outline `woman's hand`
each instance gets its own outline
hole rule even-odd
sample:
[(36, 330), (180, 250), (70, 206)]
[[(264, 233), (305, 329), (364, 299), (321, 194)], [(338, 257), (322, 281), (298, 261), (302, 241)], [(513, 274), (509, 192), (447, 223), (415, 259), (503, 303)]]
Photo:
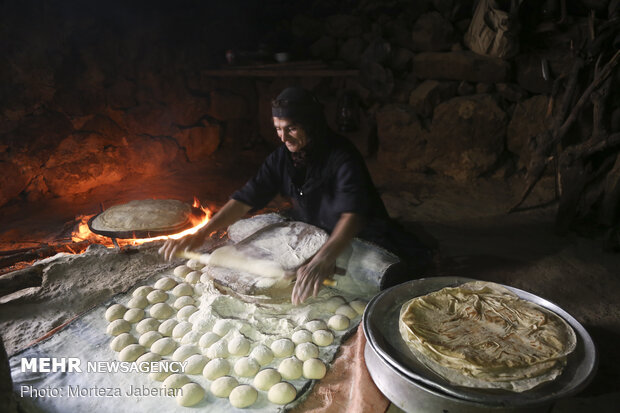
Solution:
[(184, 237), (177, 239), (168, 239), (164, 244), (159, 250), (158, 252), (164, 256), (165, 260), (169, 261), (173, 259), (178, 252), (188, 250), (193, 250), (198, 248), (204, 243), (205, 239), (205, 235), (199, 231), (197, 233), (188, 235)]
[(294, 286), (291, 298), (292, 304), (297, 305), (303, 303), (308, 297), (317, 295), (321, 287), (324, 280), (334, 274), (336, 269), (335, 260), (331, 260), (319, 257), (317, 254), (310, 262), (300, 267), (297, 271), (297, 280)]

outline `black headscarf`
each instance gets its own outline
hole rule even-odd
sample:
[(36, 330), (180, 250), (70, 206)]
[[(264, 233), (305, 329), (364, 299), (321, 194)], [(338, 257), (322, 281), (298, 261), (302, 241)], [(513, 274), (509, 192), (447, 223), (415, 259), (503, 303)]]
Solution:
[(297, 86), (293, 86), (285, 89), (272, 102), (272, 116), (274, 117), (290, 119), (296, 123), (300, 124), (306, 133), (308, 141), (305, 147), (298, 151), (290, 154), (294, 165), (296, 169), (305, 169), (312, 158), (316, 157), (323, 148), (329, 131), (323, 112), (323, 106), (312, 93), (305, 89)]

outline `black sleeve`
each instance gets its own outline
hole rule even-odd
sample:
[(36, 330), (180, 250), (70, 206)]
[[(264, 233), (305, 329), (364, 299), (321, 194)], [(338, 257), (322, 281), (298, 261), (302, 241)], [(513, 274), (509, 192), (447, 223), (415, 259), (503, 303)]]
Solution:
[(232, 194), (231, 198), (253, 207), (254, 210), (263, 208), (277, 195), (279, 186), (282, 179), (280, 163), (278, 159), (278, 150), (268, 156), (259, 169), (256, 175), (252, 178), (241, 188)]
[(348, 156), (337, 166), (336, 173), (335, 201), (334, 203), (337, 214), (348, 213), (358, 213), (364, 215), (368, 214), (368, 190), (363, 167), (357, 159), (352, 156)]

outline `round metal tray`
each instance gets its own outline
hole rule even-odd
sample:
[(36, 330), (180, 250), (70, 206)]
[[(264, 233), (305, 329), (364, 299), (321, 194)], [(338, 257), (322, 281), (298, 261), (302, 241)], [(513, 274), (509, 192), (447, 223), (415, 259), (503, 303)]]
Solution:
[(592, 378), (596, 369), (597, 359), (595, 347), (590, 336), (580, 323), (569, 314), (556, 305), (535, 295), (509, 286), (504, 286), (522, 298), (535, 303), (557, 314), (570, 324), (577, 336), (577, 347), (567, 358), (567, 363), (561, 375), (554, 380), (540, 385), (530, 390), (518, 393), (505, 390), (468, 388), (452, 384), (428, 368), (415, 358), (401, 337), (398, 326), (401, 306), (412, 298), (430, 293), (445, 287), (453, 287), (475, 280), (461, 277), (435, 277), (424, 279), (414, 280), (391, 288), (376, 295), (369, 303), (364, 314), (362, 325), (369, 344), (378, 355), (402, 374), (415, 382), (459, 399), (480, 403), (490, 406), (531, 406), (549, 402), (575, 394), (584, 388)]
[[(118, 239), (135, 239), (150, 238), (174, 234), (191, 228), (195, 225), (191, 219), (179, 225), (161, 230), (147, 230), (125, 231), (109, 231), (93, 229), (92, 224), (93, 220), (101, 214), (96, 214), (88, 220), (87, 224), (90, 231), (96, 234)], [(191, 216), (197, 219), (202, 219), (206, 213), (199, 208), (191, 206), (192, 211)]]
[(406, 412), (417, 413), (421, 412), (428, 413), (547, 413), (552, 402), (542, 402), (534, 406), (518, 407), (489, 406), (481, 403), (459, 399), (432, 388), (427, 387), (411, 379), (379, 356), (367, 341), (364, 351), (365, 362), (370, 375), (381, 392), (395, 405)]

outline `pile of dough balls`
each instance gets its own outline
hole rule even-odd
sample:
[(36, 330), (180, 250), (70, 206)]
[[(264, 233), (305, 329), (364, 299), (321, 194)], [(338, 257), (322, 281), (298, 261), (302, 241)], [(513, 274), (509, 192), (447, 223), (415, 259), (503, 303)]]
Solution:
[(201, 278), (204, 265), (196, 260), (189, 260), (186, 264), (174, 268), (174, 277), (162, 277), (151, 286), (140, 286), (133, 291), (131, 299), (125, 304), (115, 303), (104, 312), (108, 322), (107, 333), (113, 337), (110, 347), (121, 361), (159, 363), (186, 362), (184, 374), (172, 373), (163, 369), (152, 370), (149, 375), (152, 379), (161, 382), (163, 388), (182, 389), (175, 399), (180, 406), (193, 406), (205, 399), (207, 392), (200, 384), (193, 382), (187, 375), (201, 375), (208, 381), (210, 393), (217, 398), (227, 398), (231, 405), (238, 408), (251, 407), (256, 401), (261, 390), (271, 403), (282, 405), (292, 402), (297, 396), (297, 389), (289, 381), (302, 379), (318, 380), (325, 376), (328, 367), (321, 359), (321, 348), (333, 345), (336, 335), (346, 331), (353, 320), (363, 314), (367, 302), (356, 300), (348, 302), (342, 297), (332, 297), (320, 304), (334, 314), (326, 320), (311, 320), (298, 327), (289, 337), (281, 337), (267, 343), (254, 342), (239, 332), (233, 319), (218, 319), (209, 332), (195, 331), (190, 316), (197, 311), (202, 290)]
[(162, 386), (166, 388), (182, 389), (175, 399), (181, 406), (194, 406), (205, 398), (206, 391), (200, 384), (192, 382), (186, 374), (201, 374), (209, 360), (202, 352), (198, 344), (201, 335), (192, 333), (193, 325), (189, 321), (189, 317), (198, 310), (196, 306), (201, 290), (199, 286), (201, 273), (195, 274), (201, 267), (201, 263), (192, 263), (192, 268), (184, 264), (174, 269), (174, 275), (184, 281), (179, 282), (174, 277), (162, 277), (151, 286), (146, 285), (135, 288), (127, 304), (113, 303), (105, 312), (105, 317), (108, 322), (107, 333), (114, 337), (110, 343), (110, 348), (117, 353), (119, 361), (143, 363), (167, 363), (171, 360), (177, 362), (186, 362), (184, 374), (172, 374), (167, 368), (149, 372), (151, 379), (162, 382)]

